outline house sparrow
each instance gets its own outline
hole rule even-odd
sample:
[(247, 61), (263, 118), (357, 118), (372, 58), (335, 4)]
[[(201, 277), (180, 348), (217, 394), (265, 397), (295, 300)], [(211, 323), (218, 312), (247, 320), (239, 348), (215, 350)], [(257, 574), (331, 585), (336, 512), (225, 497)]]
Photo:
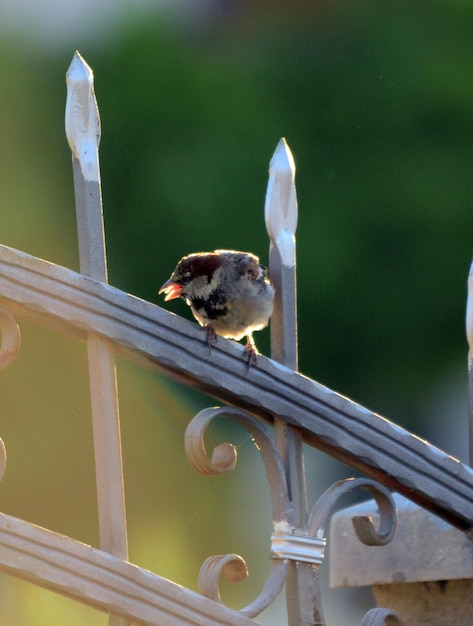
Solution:
[(177, 265), (169, 280), (160, 288), (159, 293), (166, 293), (165, 301), (181, 297), (191, 309), (194, 316), (200, 325), (207, 328), (207, 341), (210, 349), (213, 342), (217, 340), (217, 335), (238, 340), (246, 335), (247, 341), (245, 352), (248, 357), (248, 365), (255, 365), (257, 352), (252, 335), (253, 331), (266, 327), (273, 310), (274, 289), (269, 280), (267, 269), (259, 263), (259, 258), (250, 253), (225, 250), (216, 251), (191, 254), (182, 258)]

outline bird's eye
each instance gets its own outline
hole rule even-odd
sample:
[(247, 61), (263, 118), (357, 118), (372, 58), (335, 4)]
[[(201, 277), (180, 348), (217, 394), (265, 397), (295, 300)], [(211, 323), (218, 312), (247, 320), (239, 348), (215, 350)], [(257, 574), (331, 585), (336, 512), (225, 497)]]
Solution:
[(181, 272), (182, 282), (187, 283), (185, 284), (189, 283), (192, 277), (192, 275), (191, 271), (187, 269), (188, 270), (184, 270)]

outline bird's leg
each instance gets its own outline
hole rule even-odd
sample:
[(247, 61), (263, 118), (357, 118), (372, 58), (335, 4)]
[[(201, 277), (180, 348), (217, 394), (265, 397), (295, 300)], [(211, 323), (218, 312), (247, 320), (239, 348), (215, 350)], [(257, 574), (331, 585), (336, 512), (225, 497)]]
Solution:
[(209, 324), (205, 327), (207, 331), (207, 345), (209, 350), (209, 354), (211, 352), (212, 344), (217, 343), (218, 337), (213, 328), (210, 324)]
[(251, 333), (246, 336), (247, 340), (245, 348), (245, 356), (248, 360), (248, 371), (251, 366), (256, 366), (258, 352), (253, 338)]

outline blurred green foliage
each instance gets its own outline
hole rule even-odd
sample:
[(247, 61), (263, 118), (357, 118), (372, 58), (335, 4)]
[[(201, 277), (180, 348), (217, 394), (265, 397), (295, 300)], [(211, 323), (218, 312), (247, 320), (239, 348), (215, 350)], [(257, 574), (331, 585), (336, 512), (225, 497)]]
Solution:
[[(267, 242), (263, 217), (268, 162), (281, 135), (285, 135), (295, 156), (300, 213), (298, 244), (300, 370), (411, 427), (422, 406), (432, 380), (447, 366), (465, 359), (464, 318), (467, 275), (471, 258), (473, 180), (471, 170), (473, 115), (470, 63), (473, 11), (466, 3), (434, 4), (428, 14), (420, 3), (408, 4), (335, 2), (254, 7), (250, 5), (201, 29), (172, 32), (154, 24), (131, 31), (115, 49), (93, 57), (104, 130), (101, 153), (112, 282), (156, 302), (156, 289), (184, 253), (221, 247), (252, 250), (267, 260)], [(183, 304), (176, 303), (173, 310), (188, 316)]]
[[(473, 250), (473, 179), (471, 175), (473, 126), (473, 5), (463, 1), (420, 3), (337, 0), (333, 2), (227, 2), (206, 19), (178, 23), (157, 19), (131, 22), (106, 45), (83, 38), (51, 55), (26, 40), (13, 47), (7, 32), (0, 46), (0, 79), (4, 96), (0, 99), (0, 189), (2, 242), (77, 270), (78, 266), (70, 153), (63, 132), (65, 92), (64, 74), (77, 47), (93, 69), (102, 122), (101, 163), (110, 283), (162, 306), (157, 290), (181, 256), (193, 251), (229, 248), (252, 250), (266, 263), (268, 246), (263, 214), (269, 160), (281, 136), (285, 136), (296, 159), (299, 208), (298, 251), (300, 371), (423, 435), (429, 436), (428, 410), (453, 371), (460, 380), (459, 396), (466, 396), (466, 344), (464, 329), (466, 281)], [(24, 324), (21, 358), (0, 377), (3, 401), (0, 429), (9, 453), (9, 467), (0, 491), (1, 509), (92, 543), (97, 541), (90, 431), (84, 348)], [(197, 572), (185, 567), (191, 553), (199, 563), (216, 551), (247, 553), (247, 536), (238, 538), (238, 523), (217, 494), (239, 492), (238, 476), (212, 482), (192, 475), (181, 452), (184, 423), (205, 400), (120, 362), (119, 373), (131, 551), (143, 565), (193, 587)], [(457, 424), (449, 406), (443, 422), (466, 432), (466, 410)], [(256, 337), (261, 352), (269, 353), (267, 330)], [(191, 318), (183, 302), (169, 303), (169, 309)], [(254, 560), (267, 553), (267, 545), (254, 545)], [(445, 433), (440, 428), (433, 440), (442, 446)], [(162, 546), (162, 532), (170, 534), (167, 550)], [(19, 494), (18, 475), (26, 495)], [(156, 550), (149, 545), (155, 532)], [(211, 537), (201, 541), (210, 526)]]

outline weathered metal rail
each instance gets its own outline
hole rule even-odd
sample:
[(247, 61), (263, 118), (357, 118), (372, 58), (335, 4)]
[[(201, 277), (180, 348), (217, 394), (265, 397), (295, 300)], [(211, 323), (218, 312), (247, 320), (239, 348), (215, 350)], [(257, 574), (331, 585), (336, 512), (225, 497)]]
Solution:
[(473, 471), (464, 464), (391, 422), (307, 377), (261, 355), (256, 366), (248, 372), (240, 344), (220, 338), (209, 354), (203, 330), (195, 324), (104, 283), (7, 247), (0, 245), (0, 303), (13, 314), (84, 340), (91, 331), (112, 342), (119, 353), (147, 368), (161, 372), (198, 390), (248, 411), (260, 419), (272, 423), (275, 416), (301, 429), (303, 441), (330, 454), (334, 457), (439, 515), (462, 530), (468, 530), (473, 523)]
[(214, 626), (248, 626), (256, 624), (254, 620), (168, 580), (110, 554), (67, 537), (4, 514), (0, 513), (0, 568), (4, 571), (72, 598), (103, 612), (115, 611), (114, 620), (131, 620), (137, 626), (208, 626), (210, 614)]

